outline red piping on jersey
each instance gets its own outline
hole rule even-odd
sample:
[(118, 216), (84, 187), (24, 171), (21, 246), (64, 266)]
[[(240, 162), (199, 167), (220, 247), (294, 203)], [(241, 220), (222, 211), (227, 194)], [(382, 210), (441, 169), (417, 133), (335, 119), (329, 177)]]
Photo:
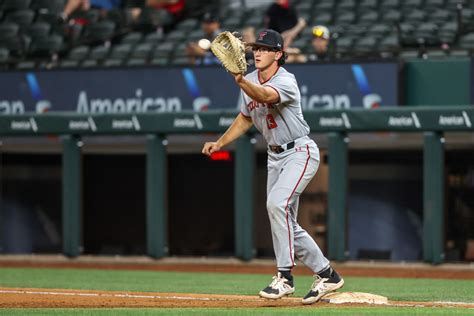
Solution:
[(304, 169), (297, 183), (292, 192), (287, 200), (286, 206), (285, 208), (286, 216), (286, 220), (288, 231), (288, 235), (290, 252), (290, 256), (292, 264), (292, 266), (295, 266), (294, 259), (292, 255), (291, 256), (292, 252), (291, 233), (289, 223), (289, 214), (288, 205), (291, 198), (305, 173), (310, 157), (309, 147), (310, 146), (306, 145), (308, 153), (308, 157), (306, 161)]
[(243, 116), (247, 118), (251, 118), (251, 116), (248, 116), (241, 111), (240, 112)]
[(260, 73), (261, 74), (260, 70), (258, 70), (258, 79), (260, 84), (263, 84), (269, 81), (278, 71), (280, 67), (279, 65), (276, 70), (267, 80), (263, 81), (261, 79)]
[(278, 90), (272, 86), (270, 85), (266, 85), (266, 87), (269, 87), (276, 91), (278, 95), (278, 101), (273, 104), (278, 103), (282, 100), (281, 99), (280, 94)]

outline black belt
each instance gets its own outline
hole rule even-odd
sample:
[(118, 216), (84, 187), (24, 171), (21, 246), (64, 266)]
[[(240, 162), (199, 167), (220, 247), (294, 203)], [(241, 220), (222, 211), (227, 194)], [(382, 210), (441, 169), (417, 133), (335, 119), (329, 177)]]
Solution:
[(295, 141), (293, 141), (281, 146), (275, 145), (270, 145), (268, 146), (270, 151), (271, 151), (278, 154), (283, 152), (286, 150), (292, 149), (295, 145)]

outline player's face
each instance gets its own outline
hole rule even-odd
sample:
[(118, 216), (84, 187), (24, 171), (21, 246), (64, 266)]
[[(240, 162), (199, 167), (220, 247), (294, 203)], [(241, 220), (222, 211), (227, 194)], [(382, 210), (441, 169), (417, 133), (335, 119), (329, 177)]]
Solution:
[(263, 70), (267, 68), (273, 64), (273, 62), (277, 61), (280, 56), (281, 53), (266, 47), (253, 47), (252, 50), (254, 54), (255, 65), (257, 69)]

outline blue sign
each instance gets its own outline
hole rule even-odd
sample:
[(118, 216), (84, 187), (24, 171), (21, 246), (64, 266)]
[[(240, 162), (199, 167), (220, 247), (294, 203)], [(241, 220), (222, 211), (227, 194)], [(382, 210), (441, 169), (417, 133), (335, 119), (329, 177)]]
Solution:
[[(239, 101), (239, 90), (232, 77), (219, 66), (176, 68), (172, 67), (148, 68), (41, 70), (30, 72), (3, 72), (0, 76), (0, 114), (18, 114), (28, 112), (42, 113), (48, 111), (71, 111), (81, 113), (110, 113), (179, 112), (185, 110), (204, 111), (208, 109), (237, 109)], [(285, 65), (286, 69), (295, 74), (301, 91), (303, 109), (323, 108), (345, 109), (355, 107), (373, 108), (388, 105), (398, 105), (398, 63), (369, 63), (367, 64), (323, 64)]]

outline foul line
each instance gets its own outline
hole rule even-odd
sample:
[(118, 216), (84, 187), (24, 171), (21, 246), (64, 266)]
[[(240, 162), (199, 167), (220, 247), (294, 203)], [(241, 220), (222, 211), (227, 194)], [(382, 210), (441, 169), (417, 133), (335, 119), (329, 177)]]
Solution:
[[(117, 294), (95, 293), (88, 293), (66, 292), (35, 291), (19, 290), (0, 290), (0, 293), (7, 294), (32, 294), (43, 295), (74, 296), (97, 297), (106, 297), (129, 298), (137, 298), (160, 299), (167, 299), (186, 300), (209, 301), (230, 301), (230, 299), (220, 298), (199, 297), (175, 296), (146, 295), (126, 294)], [(262, 301), (262, 299), (239, 299), (239, 301), (256, 301), (254, 302)]]

